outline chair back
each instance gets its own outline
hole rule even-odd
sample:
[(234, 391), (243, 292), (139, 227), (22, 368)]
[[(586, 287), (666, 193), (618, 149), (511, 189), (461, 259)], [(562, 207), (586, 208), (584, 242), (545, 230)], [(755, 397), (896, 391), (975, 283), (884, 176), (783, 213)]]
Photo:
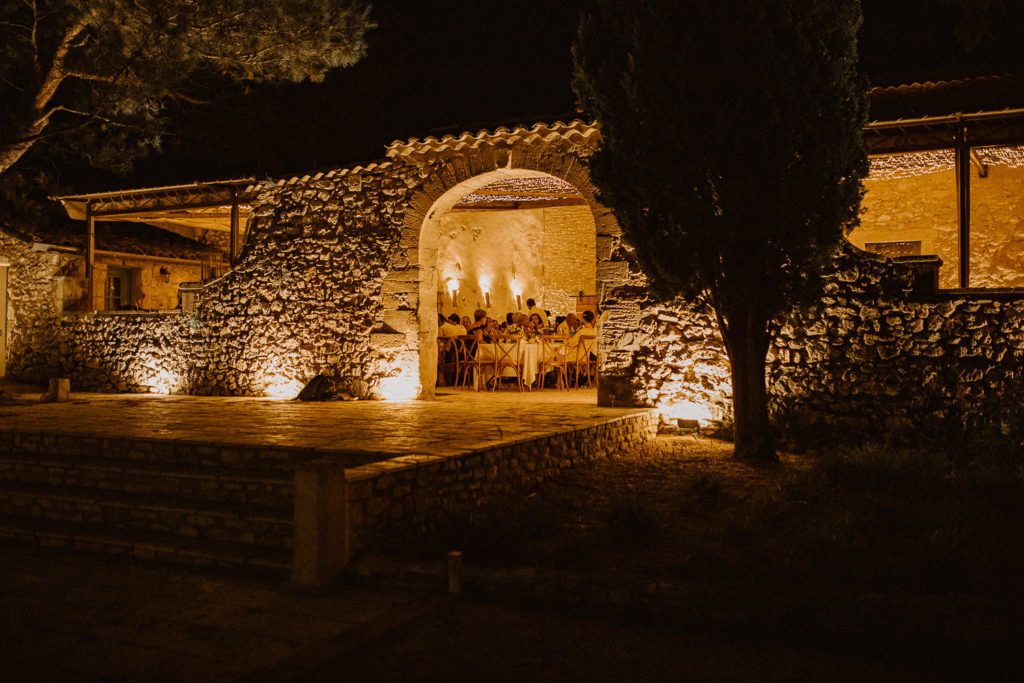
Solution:
[(521, 391), (523, 387), (522, 370), (520, 362), (521, 355), (520, 348), (523, 339), (517, 335), (492, 335), (492, 340), (494, 347), (494, 380), (492, 388), (496, 388), (500, 384), (503, 371), (507, 368), (512, 368), (515, 373), (517, 388)]
[(478, 341), (475, 335), (463, 335), (454, 337), (454, 349), (456, 368), (456, 386), (465, 386), (471, 377), (470, 371), (480, 366), (477, 360), (477, 351)]
[(492, 340), (495, 346), (494, 353), (494, 364), (497, 371), (505, 367), (518, 367), (520, 363), (520, 346), (522, 339), (517, 335), (493, 335)]

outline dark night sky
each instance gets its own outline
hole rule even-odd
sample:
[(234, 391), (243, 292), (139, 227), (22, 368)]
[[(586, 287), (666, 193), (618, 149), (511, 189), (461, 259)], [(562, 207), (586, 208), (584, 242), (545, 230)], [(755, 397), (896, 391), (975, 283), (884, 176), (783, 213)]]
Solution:
[[(295, 174), (380, 158), (391, 140), (574, 116), (574, 98), (570, 87), (571, 49), (580, 10), (588, 0), (490, 0), (438, 2), (423, 0), (384, 0), (373, 3), (378, 28), (369, 35), (369, 54), (360, 64), (330, 74), (324, 83), (257, 88), (247, 93), (227, 94), (211, 105), (183, 113), (181, 132), (168, 138), (165, 154), (141, 163), (133, 177), (114, 185), (141, 185), (247, 175), (272, 176)], [(956, 6), (936, 0), (865, 0), (865, 24), (860, 41), (864, 68), (873, 85), (995, 74), (1024, 68), (1019, 32), (1024, 24), (1024, 2), (1009, 1), (1011, 15), (997, 22), (987, 40), (967, 56), (954, 34), (962, 15)], [(94, 176), (94, 182), (112, 183)]]

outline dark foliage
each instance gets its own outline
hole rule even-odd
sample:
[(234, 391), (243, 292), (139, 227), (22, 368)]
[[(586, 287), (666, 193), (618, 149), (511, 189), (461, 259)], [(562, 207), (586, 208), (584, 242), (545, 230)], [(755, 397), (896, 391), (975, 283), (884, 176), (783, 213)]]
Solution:
[(694, 3), (652, 0), (634, 3), (598, 2), (595, 10), (584, 16), (575, 48), (575, 89), (582, 104), (600, 121), (604, 142), (591, 167), (603, 200), (613, 207), (644, 269), (659, 292), (705, 298), (714, 306), (733, 369), (737, 457), (775, 459), (768, 428), (764, 380), (764, 358), (774, 333), (773, 319), (792, 303), (811, 300), (820, 292), (820, 274), (846, 229), (855, 224), (867, 159), (861, 131), (866, 115), (865, 84), (857, 71), (856, 35), (861, 19), (859, 2), (822, 0), (779, 0), (768, 3), (728, 2)]
[(3, 175), (32, 150), (32, 160), (17, 179), (5, 179), (5, 193), (17, 200), (25, 194), (18, 187), (52, 184), (56, 172), (82, 160), (94, 168), (128, 168), (136, 157), (159, 146), (169, 113), (180, 103), (198, 104), (214, 98), (227, 85), (322, 80), (328, 71), (355, 63), (365, 52), (365, 32), (373, 27), (367, 6), (360, 0), (285, 0), (273, 3), (245, 0), (203, 2), (196, 0), (39, 0), (0, 3), (0, 171)]

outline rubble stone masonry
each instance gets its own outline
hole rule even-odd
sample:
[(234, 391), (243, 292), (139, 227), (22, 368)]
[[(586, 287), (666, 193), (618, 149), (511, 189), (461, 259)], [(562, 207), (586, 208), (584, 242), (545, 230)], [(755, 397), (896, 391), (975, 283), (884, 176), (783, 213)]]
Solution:
[[(57, 319), (53, 283), (34, 273), (55, 272), (54, 254), (36, 254), (3, 237), (0, 247), (11, 262), (9, 374), (39, 380), (58, 371), (71, 378), (74, 390), (294, 396), (314, 374), (329, 375), (338, 389), (360, 397), (380, 396), (394, 380), (431, 395), (436, 317), (437, 244), (426, 245), (427, 229), (462, 190), (516, 173), (548, 174), (570, 182), (580, 193), (594, 218), (595, 285), (601, 310), (599, 329), (599, 403), (616, 406), (694, 404), (725, 420), (731, 412), (728, 364), (712, 313), (693, 304), (659, 302), (652, 296), (612, 213), (598, 202), (586, 166), (598, 140), (592, 126), (578, 122), (391, 145), (389, 161), (267, 184), (255, 201), (241, 258), (227, 275), (186, 292), (191, 304), (181, 313), (67, 314)], [(786, 315), (768, 361), (773, 416), (787, 432), (845, 429), (878, 433), (957, 426), (1015, 432), (1024, 352), (1024, 293), (1013, 290), (980, 293), (935, 290), (935, 259), (902, 264), (847, 246), (839, 253), (820, 304)]]

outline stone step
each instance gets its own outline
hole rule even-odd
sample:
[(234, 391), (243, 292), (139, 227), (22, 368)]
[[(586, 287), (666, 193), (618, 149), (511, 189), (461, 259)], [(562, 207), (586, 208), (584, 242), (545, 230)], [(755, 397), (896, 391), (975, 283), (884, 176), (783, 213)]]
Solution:
[(0, 453), (0, 481), (88, 488), (137, 494), (176, 495), (190, 499), (260, 505), (292, 506), (294, 498), (294, 477), (292, 472), (257, 472), (247, 473), (236, 468), (101, 458), (85, 458), (39, 453)]
[(112, 531), (130, 530), (171, 534), (182, 538), (211, 542), (225, 542), (282, 549), (291, 549), (294, 533), (293, 508), (258, 505), (240, 505), (208, 501), (186, 500), (179, 496), (163, 496), (19, 482), (2, 482), (0, 486), (0, 514), (11, 516), (77, 524), (84, 523), (101, 526)]
[(36, 432), (0, 431), (0, 453), (20, 453), (44, 456), (60, 456), (87, 459), (108, 459), (138, 462), (163, 463), (173, 467), (187, 466), (232, 468), (250, 473), (263, 472), (290, 473), (294, 468), (294, 462), (318, 457), (318, 452), (313, 449), (301, 449), (272, 446), (252, 446), (171, 440), (87, 436)]
[(278, 578), (290, 574), (292, 562), (292, 552), (286, 549), (257, 547), (245, 544), (182, 538), (173, 534), (120, 529), (116, 530), (100, 525), (84, 523), (78, 524), (38, 519), (0, 515), (0, 539), (43, 546), (121, 555), (150, 560), (202, 567), (213, 567), (265, 574)]

